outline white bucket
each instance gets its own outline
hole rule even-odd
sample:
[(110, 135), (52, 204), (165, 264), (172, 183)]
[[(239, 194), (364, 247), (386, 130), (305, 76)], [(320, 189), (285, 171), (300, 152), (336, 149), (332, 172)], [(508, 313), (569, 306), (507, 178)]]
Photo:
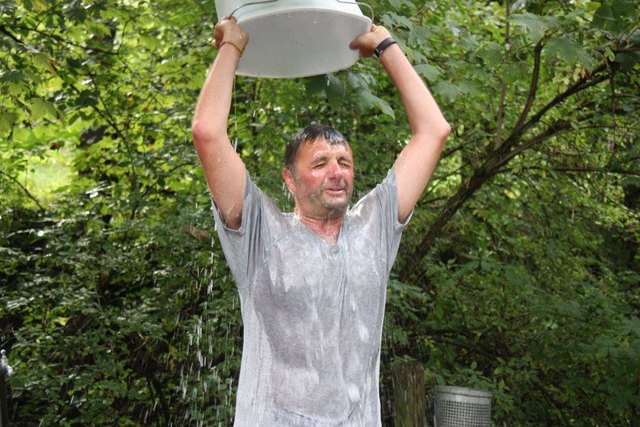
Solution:
[(250, 40), (238, 66), (237, 74), (254, 77), (287, 78), (303, 77), (328, 73), (351, 67), (357, 60), (359, 52), (349, 49), (349, 43), (359, 35), (369, 30), (372, 19), (363, 15), (357, 4), (346, 0), (274, 0), (262, 1), (216, 0), (216, 9), (219, 20), (232, 14), (237, 18), (238, 22), (249, 34)]

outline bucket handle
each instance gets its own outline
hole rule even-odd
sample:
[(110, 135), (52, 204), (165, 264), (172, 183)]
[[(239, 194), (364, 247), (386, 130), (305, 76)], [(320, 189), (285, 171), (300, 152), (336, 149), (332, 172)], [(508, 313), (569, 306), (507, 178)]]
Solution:
[(244, 3), (237, 7), (227, 16), (231, 17), (235, 16), (234, 15), (238, 10), (247, 6), (249, 6), (261, 4), (272, 3), (277, 1), (279, 0), (262, 0), (264, 1), (259, 1)]
[(336, 0), (338, 3), (349, 4), (354, 4), (364, 6), (368, 9), (371, 15), (370, 14), (370, 19), (373, 24), (374, 20), (374, 12), (372, 6), (367, 3), (358, 1), (354, 1)]
[[(240, 9), (249, 6), (261, 4), (272, 3), (279, 0), (265, 0), (259, 1), (249, 2), (241, 5), (235, 8), (228, 16), (231, 17)], [(357, 1), (335, 0), (339, 3), (348, 4), (353, 4), (365, 6), (369, 10), (371, 14), (370, 19), (372, 23), (374, 20), (374, 13), (373, 9), (369, 4), (364, 2)]]

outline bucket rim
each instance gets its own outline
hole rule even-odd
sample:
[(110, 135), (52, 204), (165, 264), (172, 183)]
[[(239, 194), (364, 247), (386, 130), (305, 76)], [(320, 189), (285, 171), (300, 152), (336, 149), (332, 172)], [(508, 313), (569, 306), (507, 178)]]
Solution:
[(484, 390), (469, 388), (465, 387), (442, 385), (436, 385), (435, 389), (437, 393), (442, 393), (459, 395), (473, 397), (492, 398), (492, 393), (488, 391)]
[(249, 14), (250, 16), (238, 17), (238, 24), (241, 25), (256, 20), (284, 14), (304, 12), (304, 13), (311, 12), (318, 12), (325, 13), (329, 15), (341, 15), (349, 17), (355, 20), (365, 22), (369, 24), (372, 22), (370, 18), (363, 14), (359, 15), (339, 10), (327, 8), (301, 6), (283, 10), (277, 10), (269, 11), (258, 14)]

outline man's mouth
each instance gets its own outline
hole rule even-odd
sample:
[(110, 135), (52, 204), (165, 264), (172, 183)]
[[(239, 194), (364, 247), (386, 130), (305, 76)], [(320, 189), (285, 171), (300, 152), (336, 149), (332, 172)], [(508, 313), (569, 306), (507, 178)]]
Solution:
[(339, 193), (346, 192), (346, 188), (342, 187), (338, 187), (340, 188), (327, 188), (325, 191), (332, 193)]

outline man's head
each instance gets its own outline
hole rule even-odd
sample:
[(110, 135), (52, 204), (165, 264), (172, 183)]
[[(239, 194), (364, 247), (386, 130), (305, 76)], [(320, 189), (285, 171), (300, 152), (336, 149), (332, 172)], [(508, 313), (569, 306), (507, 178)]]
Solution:
[(293, 172), (295, 167), (295, 160), (300, 147), (304, 143), (314, 143), (318, 138), (322, 138), (331, 145), (349, 145), (346, 139), (340, 132), (333, 128), (328, 126), (317, 124), (311, 124), (300, 130), (291, 137), (286, 148), (284, 162), (286, 168)]
[(306, 127), (294, 135), (290, 140), (285, 153), (285, 167), (283, 171), (283, 178), (294, 197), (296, 205), (296, 210), (300, 215), (312, 217), (316, 219), (333, 218), (342, 216), (347, 209), (353, 190), (354, 169), (352, 152), (348, 143), (342, 134), (331, 127), (314, 124)]

